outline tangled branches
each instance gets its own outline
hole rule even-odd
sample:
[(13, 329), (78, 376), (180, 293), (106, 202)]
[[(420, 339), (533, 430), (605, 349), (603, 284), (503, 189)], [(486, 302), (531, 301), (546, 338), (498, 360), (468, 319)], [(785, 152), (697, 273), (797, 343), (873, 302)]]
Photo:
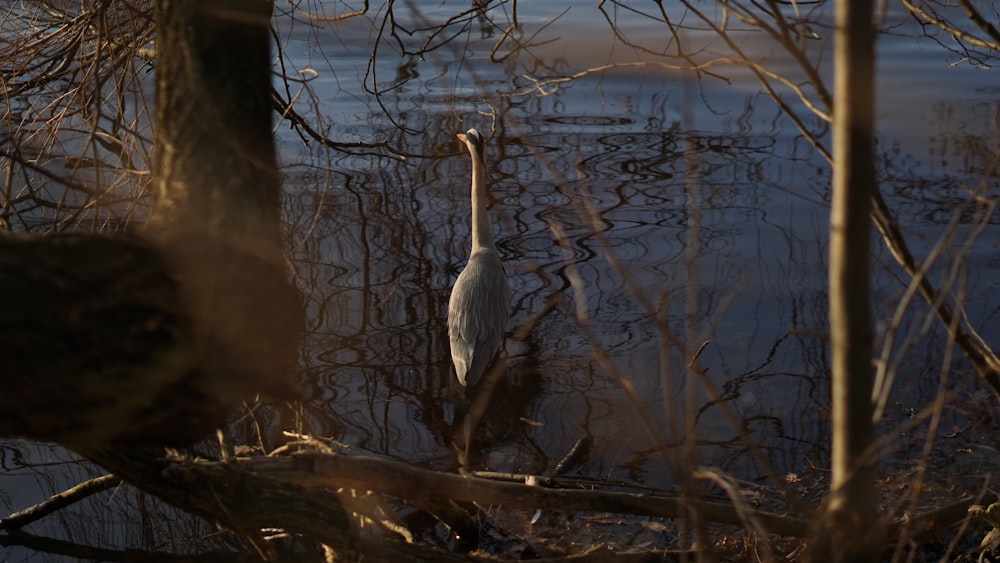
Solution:
[(0, 28), (7, 40), (0, 50), (0, 69), (3, 79), (2, 122), (5, 129), (0, 135), (0, 155), (3, 159), (4, 184), (0, 191), (0, 216), (21, 221), (13, 227), (25, 230), (57, 230), (86, 223), (92, 230), (126, 222), (138, 202), (151, 162), (147, 91), (148, 50), (154, 32), (150, 2), (123, 2), (104, 0), (99, 2), (75, 4), (56, 2), (22, 3), (11, 6), (0, 17)]

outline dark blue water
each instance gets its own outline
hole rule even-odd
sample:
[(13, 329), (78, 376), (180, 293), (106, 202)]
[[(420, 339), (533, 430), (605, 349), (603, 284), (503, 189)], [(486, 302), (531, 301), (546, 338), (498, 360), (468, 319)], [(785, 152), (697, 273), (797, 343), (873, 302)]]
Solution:
[[(683, 436), (665, 431), (682, 413), (685, 385), (693, 385), (702, 462), (728, 468), (746, 478), (762, 475), (730, 421), (741, 420), (782, 471), (826, 457), (826, 229), (829, 166), (744, 69), (721, 63), (700, 80), (654, 64), (605, 69), (569, 82), (547, 83), (544, 96), (526, 92), (535, 83), (616, 62), (678, 63), (640, 50), (663, 42), (664, 24), (622, 8), (606, 17), (593, 7), (574, 5), (567, 12), (552, 6), (519, 8), (520, 40), (534, 43), (497, 62), (515, 43), (502, 37), (503, 9), (490, 11), (493, 23), (469, 22), (458, 40), (427, 53), (422, 60), (399, 53), (422, 45), (427, 35), (383, 37), (366, 83), (381, 89), (385, 113), (358, 85), (383, 14), (355, 22), (314, 29), (329, 64), (312, 51), (301, 64), (317, 70), (312, 89), (338, 140), (387, 140), (416, 154), (438, 153), (442, 158), (335, 157), (330, 164), (333, 174), (298, 186), (312, 198), (320, 188), (331, 211), (321, 215), (311, 236), (317, 263), (306, 268), (310, 279), (326, 278), (337, 304), (317, 316), (329, 329), (313, 356), (328, 410), (339, 421), (345, 442), (409, 460), (447, 458), (423, 408), (448, 376), (447, 346), (442, 328), (448, 291), (466, 256), (468, 247), (467, 160), (452, 135), (471, 126), (493, 133), (488, 144), (498, 245), (506, 260), (514, 289), (513, 329), (558, 296), (566, 302), (535, 325), (526, 343), (508, 341), (512, 383), (528, 390), (512, 399), (520, 411), (520, 438), (486, 447), (487, 464), (495, 468), (545, 470), (580, 436), (594, 437), (594, 455), (584, 472), (613, 477), (629, 471), (661, 486), (671, 482), (668, 453)], [(948, 62), (904, 25), (880, 44), (878, 160), (885, 190), (919, 257), (925, 255), (948, 227), (952, 206), (973, 188), (983, 167), (945, 157), (973, 137), (988, 141), (995, 113), (988, 72)], [(988, 301), (969, 308), (971, 322), (989, 336), (995, 323), (993, 226), (968, 245), (969, 273), (962, 291)], [(904, 286), (889, 255), (875, 245), (878, 323), (892, 315)], [(743, 48), (801, 82), (792, 60), (759, 32), (737, 32)], [(781, 83), (774, 86), (822, 146), (830, 146), (825, 123)], [(617, 377), (626, 377), (647, 414), (663, 424), (663, 443), (654, 444)], [(723, 47), (704, 31), (688, 30), (684, 44), (706, 46), (697, 60), (710, 61)], [(807, 51), (821, 62), (829, 59), (831, 30), (819, 28)], [(685, 368), (684, 341), (691, 351), (710, 340), (697, 360), (709, 389)], [(452, 5), (421, 12), (396, 11), (401, 31)], [(937, 373), (922, 363), (902, 377), (910, 388)], [(932, 330), (919, 345), (945, 349), (940, 333)], [(959, 240), (971, 233), (971, 217), (958, 222)], [(615, 368), (598, 365), (594, 349), (607, 353)], [(926, 312), (916, 303), (906, 321), (916, 323)], [(548, 222), (565, 232), (564, 248), (558, 245)], [(929, 398), (909, 390), (900, 396), (918, 403)], [(814, 89), (803, 88), (812, 104), (821, 105)], [(613, 40), (608, 19), (616, 24), (622, 40)], [(305, 26), (292, 27), (291, 37), (305, 36)], [(310, 39), (289, 40), (289, 52)], [(820, 63), (820, 75), (829, 77), (829, 62)]]

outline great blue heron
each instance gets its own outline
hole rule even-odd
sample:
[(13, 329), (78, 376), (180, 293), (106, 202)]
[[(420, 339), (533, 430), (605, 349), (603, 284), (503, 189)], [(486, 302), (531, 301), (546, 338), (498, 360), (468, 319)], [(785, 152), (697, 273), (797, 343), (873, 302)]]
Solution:
[(465, 133), (456, 136), (467, 145), (472, 162), (471, 201), (472, 219), (471, 223), (472, 245), (469, 261), (453, 286), (448, 309), (448, 328), (452, 358), (459, 383), (464, 386), (475, 384), (493, 360), (503, 340), (509, 315), (511, 298), (509, 284), (499, 255), (495, 247), (487, 212), (487, 192), (483, 137), (476, 129), (470, 129)]

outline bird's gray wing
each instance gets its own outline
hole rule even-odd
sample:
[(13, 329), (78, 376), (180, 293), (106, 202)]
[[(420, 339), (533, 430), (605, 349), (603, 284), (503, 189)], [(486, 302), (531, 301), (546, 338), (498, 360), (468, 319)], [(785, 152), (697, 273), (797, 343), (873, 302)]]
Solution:
[(452, 356), (459, 382), (472, 384), (482, 375), (496, 354), (503, 340), (510, 311), (510, 290), (506, 275), (496, 254), (482, 256), (474, 254), (466, 268), (455, 283), (449, 303), (448, 325)]

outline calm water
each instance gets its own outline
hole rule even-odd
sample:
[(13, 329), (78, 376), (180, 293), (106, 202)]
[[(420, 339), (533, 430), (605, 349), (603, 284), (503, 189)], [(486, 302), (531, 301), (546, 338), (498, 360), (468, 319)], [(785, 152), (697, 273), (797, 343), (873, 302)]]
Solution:
[[(557, 69), (564, 73), (617, 61), (657, 59), (613, 40), (605, 13), (575, 3), (559, 18), (566, 6), (518, 6), (523, 38), (542, 43), (495, 64), (489, 53), (513, 48), (489, 22), (474, 21), (452, 42), (420, 58), (400, 55), (400, 43), (386, 39), (368, 68), (371, 36), (377, 35), (383, 14), (321, 28), (283, 20), (288, 54), (317, 73), (310, 85), (335, 139), (385, 140), (414, 153), (442, 156), (401, 160), (310, 152), (293, 139), (282, 144), (289, 167), (289, 197), (307, 212), (323, 197), (319, 213), (300, 228), (304, 242), (300, 274), (315, 289), (317, 332), (308, 362), (330, 433), (356, 448), (413, 461), (449, 459), (436, 424), (450, 365), (444, 323), (449, 288), (468, 254), (468, 156), (461, 155), (453, 134), (471, 126), (494, 133), (489, 143), (495, 229), (514, 287), (512, 328), (526, 321), (556, 295), (567, 301), (536, 324), (524, 343), (508, 340), (510, 402), (496, 442), (485, 446), (485, 464), (498, 470), (546, 471), (581, 436), (595, 439), (591, 461), (580, 472), (665, 486), (674, 480), (656, 449), (619, 382), (593, 359), (595, 346), (606, 351), (655, 421), (673, 421), (681, 409), (685, 365), (677, 348), (662, 345), (665, 335), (707, 344), (699, 357), (700, 368), (781, 472), (826, 458), (826, 204), (830, 172), (824, 162), (744, 71), (723, 67), (716, 72), (735, 78), (686, 83), (683, 74), (656, 68), (608, 70), (562, 86), (547, 96), (513, 95), (530, 83), (523, 75)], [(894, 36), (881, 43), (879, 165), (888, 197), (922, 256), (952, 218), (950, 207), (978, 182), (982, 159), (962, 150), (975, 138), (987, 143), (997, 118), (990, 72), (947, 64), (944, 53), (906, 36)], [(696, 406), (702, 461), (753, 479), (763, 474), (718, 406), (699, 389)], [(989, 227), (970, 247), (969, 316), (988, 339), (997, 328), (995, 228)], [(921, 346), (921, 360), (903, 363), (901, 400), (919, 405), (935, 387), (941, 335), (933, 329)], [(877, 323), (891, 317), (903, 288), (889, 257), (879, 246), (876, 252)], [(664, 26), (642, 15), (608, 8), (607, 16), (631, 43), (649, 46), (663, 42)], [(450, 4), (396, 13), (400, 26), (414, 26), (457, 9)], [(781, 56), (754, 33), (739, 36), (751, 51)], [(381, 88), (385, 114), (358, 85)], [(407, 50), (423, 44), (427, 34), (400, 34)], [(560, 248), (548, 226), (551, 221), (565, 231), (567, 248)], [(666, 323), (658, 328), (643, 300), (660, 307)], [(578, 274), (586, 303), (577, 304), (570, 273)], [(807, 125), (828, 142), (819, 121), (807, 115)], [(579, 306), (587, 311), (587, 331), (573, 315)], [(489, 13), (496, 25), (508, 20), (499, 8)], [(827, 29), (815, 49), (830, 48)], [(668, 447), (681, 438), (664, 431)], [(598, 218), (579, 213), (585, 202)]]
[[(404, 158), (379, 148), (332, 151), (303, 140), (283, 122), (276, 127), (286, 179), (286, 214), (299, 283), (310, 299), (310, 335), (302, 366), (308, 392), (306, 430), (345, 443), (355, 453), (371, 453), (447, 470), (457, 466), (450, 438), (457, 409), (447, 390), (451, 370), (445, 319), (450, 286), (467, 259), (469, 244), (469, 161), (453, 135), (472, 126), (487, 134), (494, 229), (513, 287), (512, 331), (556, 301), (521, 340), (507, 339), (508, 374), (474, 444), (481, 468), (519, 472), (548, 472), (578, 439), (592, 438), (591, 457), (573, 473), (666, 488), (676, 485), (684, 406), (694, 412), (699, 464), (720, 467), (740, 478), (767, 481), (766, 467), (750, 453), (740, 432), (748, 434), (778, 474), (828, 464), (826, 285), (828, 165), (745, 71), (731, 66), (712, 67), (725, 80), (653, 67), (606, 70), (550, 89), (548, 96), (525, 93), (536, 77), (635, 60), (666, 60), (639, 48), (661, 51), (670, 36), (662, 23), (622, 6), (519, 2), (519, 31), (502, 40), (510, 6), (463, 18), (440, 35), (382, 31), (384, 8), (338, 23), (312, 22), (299, 13), (275, 18), (286, 74), (309, 81), (289, 84), (286, 94), (317, 129), (338, 142), (388, 142)], [(955, 206), (982, 184), (985, 147), (994, 146), (997, 113), (995, 73), (961, 64), (930, 41), (919, 41), (905, 16), (889, 13), (894, 34), (880, 40), (877, 166), (888, 198), (918, 256), (923, 257), (946, 231)], [(982, 218), (961, 216), (948, 247), (969, 260), (962, 287), (970, 321), (993, 347), (1000, 346), (1000, 252), (995, 215), (973, 241), (966, 241)], [(918, 334), (914, 347), (900, 347), (899, 377), (886, 413), (886, 428), (934, 397), (947, 344), (936, 324), (924, 331), (925, 307), (915, 303), (896, 334)], [(79, 469), (62, 450), (7, 442), (0, 488), (4, 509), (19, 509), (80, 479)], [(890, 257), (878, 243), (875, 249), (876, 326), (884, 330), (906, 287)], [(423, 29), (466, 9), (464, 3), (416, 2), (395, 9), (397, 25)], [(793, 64), (759, 33), (736, 34), (742, 47), (778, 70), (794, 72)], [(687, 13), (670, 18), (691, 24), (680, 40), (705, 49), (699, 60), (725, 49)], [(828, 147), (823, 125), (784, 89), (782, 93)], [(819, 28), (809, 50), (824, 58), (833, 46), (830, 29)], [(697, 359), (703, 382), (685, 369), (690, 352), (707, 342)], [(958, 359), (954, 387), (965, 385), (968, 366)], [(950, 257), (932, 271), (936, 283), (951, 264)], [(422, 56), (402, 54), (426, 43), (433, 48)], [(995, 176), (981, 194), (997, 198)], [(277, 421), (268, 425), (274, 441), (284, 427)], [(77, 537), (71, 526), (47, 532)], [(654, 441), (639, 411), (654, 423)], [(565, 234), (560, 247), (549, 224)], [(614, 369), (594, 358), (599, 349)]]

